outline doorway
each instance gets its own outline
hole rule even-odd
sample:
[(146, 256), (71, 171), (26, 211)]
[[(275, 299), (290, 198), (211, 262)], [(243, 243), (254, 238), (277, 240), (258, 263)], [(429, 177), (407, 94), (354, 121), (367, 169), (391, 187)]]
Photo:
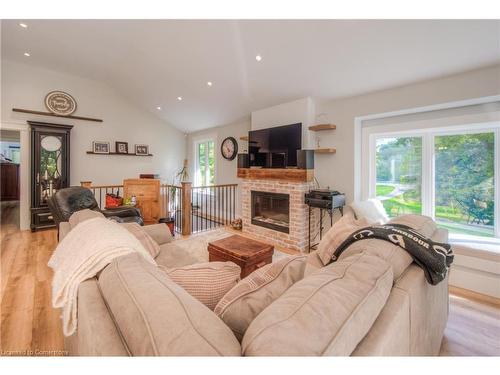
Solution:
[(0, 223), (2, 227), (2, 231), (17, 230), (20, 228), (20, 204), (21, 182), (20, 168), (21, 158), (21, 138), (20, 131), (14, 130), (8, 130), (2, 129), (0, 133), (0, 198), (1, 212)]

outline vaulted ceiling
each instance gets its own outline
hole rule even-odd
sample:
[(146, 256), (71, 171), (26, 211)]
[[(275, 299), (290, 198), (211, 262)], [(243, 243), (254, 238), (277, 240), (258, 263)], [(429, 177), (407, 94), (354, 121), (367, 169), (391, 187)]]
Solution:
[[(336, 98), (356, 95), (500, 63), (500, 21), (490, 20), (247, 20), (243, 21), (223, 20), (21, 20), (2, 21), (2, 57), (106, 82), (143, 108), (186, 132), (224, 124), (248, 115), (251, 111), (303, 97)], [(19, 26), (20, 22), (27, 23), (27, 28)], [(263, 58), (256, 61), (257, 54)], [(30, 57), (23, 55), (28, 50)]]

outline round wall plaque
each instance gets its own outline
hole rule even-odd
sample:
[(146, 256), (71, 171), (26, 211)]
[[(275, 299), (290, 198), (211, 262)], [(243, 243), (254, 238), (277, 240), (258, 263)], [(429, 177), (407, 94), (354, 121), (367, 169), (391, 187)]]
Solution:
[(52, 91), (47, 94), (45, 98), (45, 104), (48, 110), (53, 113), (59, 115), (70, 115), (75, 112), (77, 105), (75, 100), (72, 96), (67, 93), (60, 91)]

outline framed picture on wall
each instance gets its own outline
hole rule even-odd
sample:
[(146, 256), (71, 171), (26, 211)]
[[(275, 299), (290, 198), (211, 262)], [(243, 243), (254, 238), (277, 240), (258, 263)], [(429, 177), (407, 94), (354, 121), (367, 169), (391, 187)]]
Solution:
[(135, 147), (135, 154), (138, 155), (149, 155), (149, 147), (148, 145), (140, 144), (136, 144)]
[(122, 142), (116, 141), (115, 144), (115, 152), (121, 154), (128, 154), (128, 143), (126, 142)]
[(94, 153), (103, 154), (109, 154), (110, 150), (110, 144), (109, 142), (97, 141), (93, 141), (92, 145), (94, 146), (92, 148)]

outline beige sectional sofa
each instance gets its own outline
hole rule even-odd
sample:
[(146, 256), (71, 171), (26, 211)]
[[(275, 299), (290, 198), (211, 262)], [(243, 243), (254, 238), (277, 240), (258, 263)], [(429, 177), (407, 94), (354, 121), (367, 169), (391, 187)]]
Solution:
[[(253, 320), (240, 343), (229, 328), (209, 309), (168, 278), (165, 273), (136, 254), (130, 254), (116, 259), (97, 276), (80, 284), (78, 295), (78, 331), (64, 342), (70, 355), (155, 355), (191, 356), (226, 355), (232, 356), (317, 355), (391, 356), (400, 355), (435, 355), (439, 352), (448, 314), (448, 280), (434, 286), (427, 284), (422, 269), (400, 256), (381, 257), (377, 249), (371, 252), (355, 249), (336, 262), (324, 267), (315, 252), (309, 254), (305, 277), (292, 286)], [(170, 268), (191, 264), (197, 261), (183, 251), (171, 238), (162, 224), (143, 227), (160, 245), (160, 253), (155, 260), (160, 265)], [(430, 238), (444, 243), (447, 239), (447, 231), (436, 230)], [(68, 223), (61, 223), (60, 234), (62, 240), (71, 228)]]

